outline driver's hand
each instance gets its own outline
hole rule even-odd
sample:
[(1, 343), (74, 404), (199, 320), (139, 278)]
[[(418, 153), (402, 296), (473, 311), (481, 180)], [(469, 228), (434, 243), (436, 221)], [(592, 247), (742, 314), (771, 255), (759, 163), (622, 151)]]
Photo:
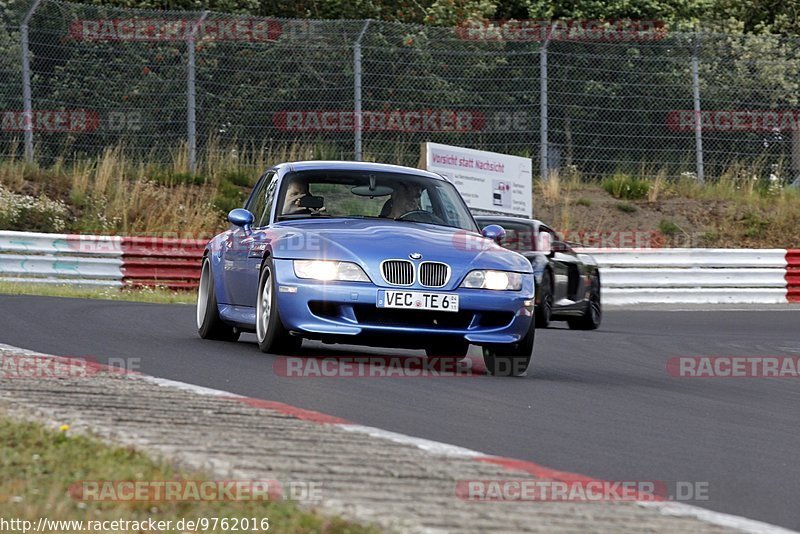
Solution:
[(308, 195), (307, 193), (303, 193), (301, 192), (290, 196), (288, 200), (290, 205), (294, 206), (296, 208), (300, 208), (300, 202), (302, 198)]

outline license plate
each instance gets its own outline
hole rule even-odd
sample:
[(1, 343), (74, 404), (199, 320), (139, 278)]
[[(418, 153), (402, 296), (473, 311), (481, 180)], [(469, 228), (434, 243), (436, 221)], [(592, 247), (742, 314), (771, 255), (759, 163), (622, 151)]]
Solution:
[(382, 308), (411, 309), (454, 312), (458, 312), (459, 304), (459, 299), (458, 295), (453, 294), (406, 291), (379, 290), (377, 300), (377, 307)]

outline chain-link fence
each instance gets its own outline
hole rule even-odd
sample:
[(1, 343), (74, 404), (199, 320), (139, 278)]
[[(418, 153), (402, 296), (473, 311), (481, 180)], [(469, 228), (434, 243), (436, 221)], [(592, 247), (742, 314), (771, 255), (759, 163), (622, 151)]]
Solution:
[(774, 36), (699, 35), (652, 32), (566, 36), (547, 32), (488, 32), (485, 27), (444, 28), (358, 20), (323, 21), (266, 19), (213, 13), (130, 10), (43, 0), (6, 11), (0, 33), (0, 154), (5, 157), (29, 155), (43, 162), (95, 155), (114, 145), (152, 161), (181, 157), (204, 159), (220, 153), (302, 154), (335, 159), (362, 159), (417, 165), (421, 142), (430, 141), (533, 157), (541, 172), (576, 172), (589, 179), (622, 173), (673, 178), (685, 174), (713, 179), (733, 169), (790, 180), (800, 173), (797, 101), (800, 90), (800, 41)]

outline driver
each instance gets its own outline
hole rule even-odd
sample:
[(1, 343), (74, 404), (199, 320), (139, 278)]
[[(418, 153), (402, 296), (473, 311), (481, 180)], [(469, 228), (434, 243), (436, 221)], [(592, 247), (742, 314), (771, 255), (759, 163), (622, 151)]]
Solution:
[(391, 199), (391, 208), (387, 216), (391, 218), (396, 219), (409, 212), (420, 210), (420, 201), (421, 189), (418, 185), (410, 183), (398, 183), (394, 188)]
[(282, 213), (284, 215), (310, 213), (310, 209), (305, 207), (301, 207), (300, 204), (302, 197), (310, 196), (309, 185), (305, 180), (296, 177), (290, 179), (286, 191)]

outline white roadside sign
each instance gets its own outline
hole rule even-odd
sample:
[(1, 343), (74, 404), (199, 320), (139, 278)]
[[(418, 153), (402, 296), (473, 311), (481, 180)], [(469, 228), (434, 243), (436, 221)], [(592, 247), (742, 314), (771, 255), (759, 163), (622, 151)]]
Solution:
[(428, 142), (423, 145), (422, 162), (427, 170), (444, 175), (456, 186), (470, 208), (476, 212), (499, 213), (531, 218), (532, 214), (532, 159)]

